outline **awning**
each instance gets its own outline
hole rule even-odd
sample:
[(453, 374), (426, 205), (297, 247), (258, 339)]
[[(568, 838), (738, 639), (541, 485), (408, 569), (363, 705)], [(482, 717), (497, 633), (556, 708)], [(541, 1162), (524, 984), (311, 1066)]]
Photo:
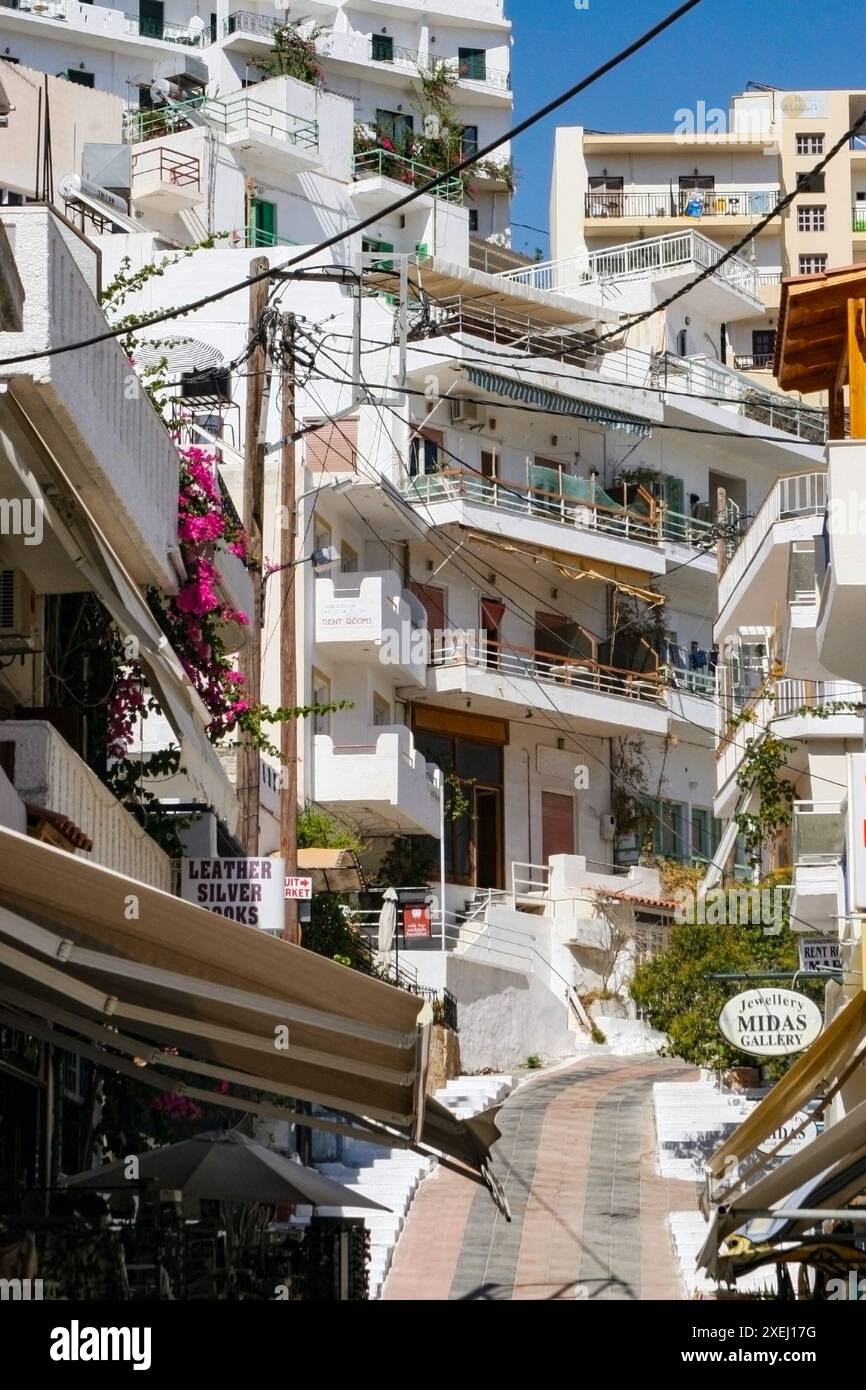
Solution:
[(755, 1149), (820, 1092), (835, 1083), (851, 1064), (859, 1045), (866, 1036), (866, 992), (861, 990), (831, 1022), (812, 1045), (799, 1057), (759, 1104), (707, 1161), (707, 1169), (716, 1177), (722, 1177), (734, 1156), (742, 1166)]
[(589, 400), (579, 400), (570, 395), (544, 388), (509, 375), (505, 375), (463, 363), (465, 373), (472, 385), (481, 390), (523, 403), (527, 403), (552, 414), (575, 417), (611, 426), (639, 439), (651, 435), (652, 425), (646, 418)]
[(357, 1120), (350, 1132), (380, 1143), (430, 1148), (497, 1192), (488, 1167), (487, 1148), (474, 1127), (433, 1106), (425, 1115), (425, 1090), (432, 1008), (426, 1001), (294, 945), (276, 939), (78, 857), (0, 827), (0, 1021), (162, 1090), (180, 1092), (203, 1103), (299, 1122), (310, 1127), (346, 1132), (346, 1125), (297, 1112), (279, 1098), (307, 1100)]
[(351, 849), (332, 849), (314, 847), (297, 850), (297, 872), (313, 877), (313, 892), (347, 893), (364, 891), (365, 883), (364, 877), (356, 852)]

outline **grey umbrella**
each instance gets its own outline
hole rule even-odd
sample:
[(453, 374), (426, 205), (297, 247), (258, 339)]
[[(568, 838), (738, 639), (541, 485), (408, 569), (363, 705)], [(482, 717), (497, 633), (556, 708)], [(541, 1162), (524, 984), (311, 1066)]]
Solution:
[(293, 1202), (317, 1206), (367, 1208), (383, 1211), (387, 1208), (301, 1164), (288, 1159), (235, 1130), (208, 1132), (175, 1144), (136, 1155), (135, 1177), (129, 1177), (130, 1158), (69, 1177), (66, 1181), (68, 1189), (106, 1191), (126, 1188), (135, 1192), (137, 1183), (146, 1182), (163, 1189), (178, 1190), (193, 1198), (268, 1204)]

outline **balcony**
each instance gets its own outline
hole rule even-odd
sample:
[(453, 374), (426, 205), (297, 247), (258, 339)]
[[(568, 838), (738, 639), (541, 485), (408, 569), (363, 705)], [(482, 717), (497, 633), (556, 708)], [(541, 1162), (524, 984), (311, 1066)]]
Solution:
[(856, 234), (866, 234), (866, 203), (861, 203), (855, 205), (852, 209), (851, 224), (852, 232)]
[(278, 17), (245, 10), (232, 11), (223, 22), (223, 47), (229, 51), (266, 53), (272, 49), (274, 31), (281, 22)]
[(124, 13), (124, 26), (126, 34), (135, 35), (141, 38), (193, 48), (202, 48), (209, 45), (211, 41), (210, 28), (201, 23), (197, 24), (193, 20), (185, 24), (172, 23)]
[[(129, 395), (129, 360), (116, 339), (96, 343), (85, 352), (62, 354), (4, 367), (9, 401), (37, 423), (46, 450), (60, 461), (70, 484), (88, 509), (133, 579), (142, 586), (154, 585), (171, 594), (177, 590), (178, 577), (172, 558), (177, 546), (178, 455), (164, 424), (143, 392)], [(23, 332), (0, 334), (0, 357), (42, 351), (50, 343), (72, 342), (105, 334), (106, 321), (86, 277), (95, 267), (95, 253), (88, 243), (43, 205), (3, 208), (0, 212), (7, 233), (14, 233), (16, 256), (25, 291)]]
[(803, 540), (820, 535), (827, 498), (827, 475), (823, 470), (782, 477), (775, 483), (740, 540), (719, 580), (717, 639), (733, 631), (757, 612), (769, 612), (779, 593), (786, 593), (790, 547), (792, 541)]
[(837, 935), (845, 900), (844, 863), (846, 849), (847, 815), (844, 801), (795, 801), (793, 805), (793, 849), (794, 869), (791, 902), (791, 926), (794, 931), (812, 930)]
[[(664, 279), (667, 288), (675, 289), (678, 275), (690, 280), (697, 271), (717, 266), (725, 251), (700, 233), (689, 230), (637, 241), (563, 260), (538, 263), (528, 267), (505, 271), (501, 277), (542, 290), (566, 294), (594, 285)], [(718, 267), (709, 279), (747, 299), (752, 312), (761, 304), (757, 270), (747, 261), (737, 255)]]
[[(435, 178), (440, 171), (413, 159), (409, 159), (381, 148), (358, 152), (354, 157), (353, 176), (356, 183), (351, 192), (354, 203), (366, 211), (376, 211), (386, 207), (407, 188), (418, 188)], [(464, 195), (463, 183), (459, 177), (452, 177), (437, 186), (435, 190), (417, 200), (420, 206), (432, 206), (433, 197), (458, 205), (462, 204)]]
[(772, 706), (773, 731), (781, 738), (816, 740), (860, 739), (863, 730), (864, 690), (860, 685), (844, 680), (805, 680), (800, 678), (784, 677), (775, 682)]
[(442, 64), (459, 87), (461, 103), (467, 104), (511, 101), (511, 81), (509, 70), (489, 66), (484, 57), (465, 60), (396, 44), (386, 36), (332, 30), (317, 37), (316, 46), (320, 58), (354, 66), (368, 72), (372, 69), (379, 80), (388, 80), (391, 76), (403, 86), (410, 79), (429, 74), (435, 63)]
[(734, 355), (734, 366), (736, 370), (745, 372), (756, 371), (771, 371), (773, 363), (773, 354), (762, 354), (758, 355)]
[(388, 668), (393, 679), (412, 682), (422, 687), (426, 684), (427, 638), (426, 612), (416, 596), (403, 588), (395, 570), (377, 572), (353, 573), (317, 578), (315, 582), (316, 644), (335, 662), (369, 662)]
[(95, 862), (126, 876), (171, 892), (171, 866), (169, 858), (142, 829), (140, 824), (123, 808), (109, 790), (52, 724), (41, 720), (14, 719), (0, 722), (0, 742), (13, 744), (13, 784), (23, 801), (67, 818), (93, 842), (89, 857)]
[(336, 744), (329, 735), (317, 734), (314, 738), (313, 799), (339, 816), (349, 815), (362, 832), (439, 835), (441, 774), (417, 752), (410, 730), (402, 726), (369, 728), (365, 742), (358, 744)]
[[(680, 221), (685, 218), (694, 221), (714, 220), (722, 224), (748, 223), (771, 212), (781, 197), (779, 189), (745, 190), (674, 190), (660, 187), (650, 191), (614, 191), (590, 190), (585, 193), (584, 214), (588, 222), (608, 223), (612, 220), (655, 221)], [(697, 208), (696, 198), (701, 200), (701, 211), (686, 211)]]
[(102, 48), (109, 46), (125, 51), (141, 51), (141, 45), (163, 44), (198, 49), (206, 47), (211, 41), (210, 28), (192, 19), (185, 23), (159, 22), (113, 8), (70, 0), (0, 0), (4, 27), (19, 29), (49, 22), (62, 23), (67, 31), (66, 38), (85, 43), (90, 41)]
[(502, 718), (524, 719), (534, 711), (567, 719), (571, 727), (604, 736), (628, 728), (665, 735), (669, 720), (665, 690), (656, 673), (622, 670), (579, 655), (559, 656), (529, 648), (489, 641), (484, 633), (470, 630), (446, 630), (434, 633), (427, 690), (443, 706), (464, 707), (468, 697), (474, 710)]
[(200, 161), (196, 156), (185, 154), (160, 145), (133, 153), (131, 164), (132, 175), (131, 196), (135, 203), (170, 212), (174, 212), (191, 207), (201, 201)]
[(129, 143), (136, 144), (197, 127), (215, 131), (221, 135), (228, 147), (242, 152), (247, 159), (258, 159), (288, 170), (313, 169), (320, 164), (318, 149), (319, 132), (318, 121), (297, 116), (286, 110), (269, 105), (243, 91), (222, 99), (207, 97), (203, 94), (173, 106), (127, 111), (124, 118), (124, 139)]

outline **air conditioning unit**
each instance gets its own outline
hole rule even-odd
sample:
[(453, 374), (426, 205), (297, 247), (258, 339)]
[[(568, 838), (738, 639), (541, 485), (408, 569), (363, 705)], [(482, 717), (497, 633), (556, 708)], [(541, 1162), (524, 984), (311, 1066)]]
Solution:
[(472, 429), (481, 430), (484, 426), (485, 420), (482, 406), (473, 401), (457, 398), (451, 400), (451, 420), (453, 424), (460, 424)]
[(599, 819), (599, 828), (601, 839), (606, 842), (612, 842), (615, 837), (616, 828), (614, 816), (609, 813), (603, 813)]
[(33, 589), (23, 572), (18, 569), (2, 569), (0, 573), (0, 654), (9, 655), (32, 653), (41, 649), (36, 623), (36, 597)]

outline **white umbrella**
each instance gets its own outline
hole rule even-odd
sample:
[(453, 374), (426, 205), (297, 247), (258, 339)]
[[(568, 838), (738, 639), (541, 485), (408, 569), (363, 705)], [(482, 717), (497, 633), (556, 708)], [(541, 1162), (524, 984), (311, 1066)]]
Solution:
[(387, 963), (395, 937), (396, 929), (396, 919), (397, 893), (393, 887), (388, 887), (385, 891), (378, 924), (378, 950), (381, 961)]

